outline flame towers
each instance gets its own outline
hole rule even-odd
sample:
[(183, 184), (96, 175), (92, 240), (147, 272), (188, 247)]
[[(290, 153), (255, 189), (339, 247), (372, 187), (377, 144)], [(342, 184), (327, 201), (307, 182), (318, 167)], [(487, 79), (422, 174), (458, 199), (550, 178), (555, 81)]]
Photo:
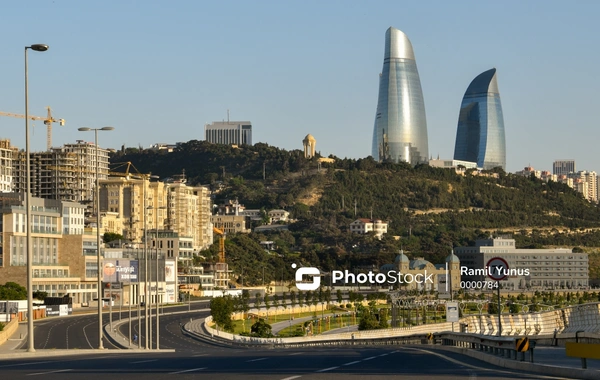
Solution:
[(478, 167), (488, 170), (497, 167), (506, 168), (505, 134), (502, 109), (495, 68), (493, 68), (480, 74), (472, 81), (467, 89), (463, 98), (459, 116), (454, 155), (454, 160), (476, 162)]
[(383, 67), (379, 83), (379, 95), (373, 134), (372, 155), (374, 159), (380, 161), (407, 162), (413, 165), (428, 162), (428, 137), (424, 103), (421, 85), (412, 46), (407, 36), (400, 30), (390, 27), (386, 32), (386, 41)]

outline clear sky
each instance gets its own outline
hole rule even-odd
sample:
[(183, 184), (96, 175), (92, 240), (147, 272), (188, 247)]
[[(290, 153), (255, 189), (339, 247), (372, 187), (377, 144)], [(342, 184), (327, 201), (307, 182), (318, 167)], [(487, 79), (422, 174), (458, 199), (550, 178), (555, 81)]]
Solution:
[[(452, 159), (460, 101), (471, 80), (481, 72), (496, 66), (505, 120), (508, 171), (517, 171), (530, 164), (536, 168), (550, 170), (553, 159), (575, 158), (578, 170), (600, 170), (597, 149), (600, 132), (598, 127), (600, 40), (600, 1), (520, 1), (311, 1), (128, 1), (4, 0), (0, 14), (0, 111), (24, 114), (24, 46), (43, 42), (51, 47), (46, 53), (29, 52), (30, 114), (44, 117), (47, 104), (53, 108), (55, 117), (67, 119), (66, 127), (54, 126), (53, 146), (81, 139), (93, 141), (93, 134), (76, 131), (78, 127), (115, 126), (115, 131), (100, 134), (100, 146), (115, 148), (203, 139), (204, 123), (226, 119), (229, 108), (231, 120), (251, 120), (254, 140), (287, 149), (301, 149), (304, 136), (310, 132), (317, 139), (317, 150), (324, 155), (358, 158), (370, 155), (378, 87), (378, 76), (382, 68), (385, 31), (391, 25), (405, 32), (413, 43), (423, 89), (427, 114), (430, 155)], [(0, 138), (8, 138), (18, 147), (24, 148), (24, 121), (0, 116)], [(45, 150), (45, 128), (42, 122), (35, 122), (31, 142), (32, 150)]]

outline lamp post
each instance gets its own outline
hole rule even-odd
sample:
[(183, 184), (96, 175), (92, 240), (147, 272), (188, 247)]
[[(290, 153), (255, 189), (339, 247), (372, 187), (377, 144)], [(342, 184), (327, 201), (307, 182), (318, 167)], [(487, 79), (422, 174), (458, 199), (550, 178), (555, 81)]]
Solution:
[[(103, 299), (102, 295), (103, 291), (102, 286), (101, 251), (100, 249), (101, 245), (100, 234), (100, 213), (99, 190), (99, 169), (98, 146), (98, 131), (110, 131), (115, 129), (109, 126), (99, 128), (92, 128), (84, 127), (78, 128), (78, 131), (94, 131), (95, 137), (95, 158), (96, 162), (95, 175), (95, 196), (96, 218), (96, 232), (97, 254), (97, 262), (98, 274), (97, 278), (98, 300), (98, 322), (99, 342), (98, 349), (104, 349), (102, 339), (103, 339), (102, 324), (102, 313)], [(111, 305), (112, 303), (112, 289), (111, 291)]]
[[(155, 291), (156, 299), (155, 297), (156, 305), (156, 349), (159, 349), (159, 328), (160, 324), (159, 307), (159, 293), (158, 289), (159, 279), (159, 258), (158, 235), (158, 214), (159, 210), (163, 210), (167, 207), (163, 206), (158, 207), (148, 206), (147, 210), (148, 209), (153, 209), (155, 213), (155, 243), (156, 265), (156, 287)], [(158, 176), (152, 176), (149, 178), (158, 178)]]
[(25, 105), (26, 149), (26, 197), (25, 201), (26, 213), (26, 239), (27, 261), (27, 292), (28, 296), (27, 300), (28, 316), (28, 352), (35, 352), (34, 344), (33, 309), (33, 258), (31, 232), (31, 183), (30, 160), (29, 130), (28, 99), (28, 59), (27, 50), (29, 49), (40, 52), (48, 50), (48, 45), (42, 44), (34, 44), (25, 48)]

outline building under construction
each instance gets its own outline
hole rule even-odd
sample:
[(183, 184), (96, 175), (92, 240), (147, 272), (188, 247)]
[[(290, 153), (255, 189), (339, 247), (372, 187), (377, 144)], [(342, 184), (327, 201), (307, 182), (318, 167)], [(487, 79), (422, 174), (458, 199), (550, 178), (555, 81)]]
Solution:
[[(43, 152), (30, 152), (31, 192), (32, 196), (41, 198), (80, 202), (93, 200), (96, 176), (96, 149), (95, 144), (79, 140), (74, 144), (68, 144)], [(18, 151), (14, 148), (12, 156), (12, 192), (26, 192), (26, 153), (22, 150)], [(108, 150), (98, 148), (98, 172), (100, 180), (108, 178)]]

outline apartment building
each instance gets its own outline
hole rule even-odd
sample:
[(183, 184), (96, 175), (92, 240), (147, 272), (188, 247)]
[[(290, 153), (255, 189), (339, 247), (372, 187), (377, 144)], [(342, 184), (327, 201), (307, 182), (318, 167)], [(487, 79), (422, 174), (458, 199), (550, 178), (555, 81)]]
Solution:
[[(85, 206), (70, 202), (37, 198), (31, 198), (32, 219), (31, 224), (33, 267), (33, 290), (45, 291), (50, 296), (60, 297), (68, 293), (73, 298), (74, 304), (88, 303), (97, 297), (97, 248), (95, 235), (84, 235), (81, 227)], [(0, 232), (2, 244), (0, 248), (0, 276), (3, 282), (15, 282), (23, 286), (27, 286), (26, 212), (23, 195), (15, 193), (0, 194)]]

